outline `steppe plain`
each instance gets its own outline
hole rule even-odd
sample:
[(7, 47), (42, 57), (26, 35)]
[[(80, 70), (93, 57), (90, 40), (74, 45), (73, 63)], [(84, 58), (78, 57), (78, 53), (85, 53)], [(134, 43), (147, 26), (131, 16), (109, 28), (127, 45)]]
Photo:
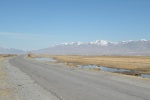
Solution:
[(73, 55), (75, 56), (69, 55), (58, 55), (54, 56), (48, 55), (38, 55), (32, 54), (34, 55), (30, 55), (30, 57), (35, 58), (41, 57), (50, 58), (54, 58), (52, 59), (58, 60), (59, 63), (65, 63), (70, 66), (73, 67), (75, 67), (79, 65), (84, 65), (82, 66), (89, 65), (94, 65), (107, 67), (112, 68), (125, 69), (130, 70), (137, 71), (141, 74), (150, 74), (150, 56), (85, 56)]

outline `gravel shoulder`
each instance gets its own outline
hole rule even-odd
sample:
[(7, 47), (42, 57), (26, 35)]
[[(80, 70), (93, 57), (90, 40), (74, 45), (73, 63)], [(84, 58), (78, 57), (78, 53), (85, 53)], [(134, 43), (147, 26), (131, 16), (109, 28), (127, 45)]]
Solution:
[(58, 98), (53, 95), (53, 94), (46, 90), (41, 86), (35, 83), (35, 82), (30, 76), (23, 72), (18, 68), (12, 65), (10, 65), (9, 60), (10, 59), (6, 59), (3, 63), (3, 71), (7, 77), (3, 80), (0, 79), (0, 81), (4, 81), (0, 83), (4, 83), (0, 85), (0, 87), (4, 87), (5, 90), (0, 90), (0, 93), (1, 95), (1, 92), (6, 92), (2, 94), (4, 95), (2, 96), (0, 95), (0, 99), (1, 100), (58, 100)]
[(5, 68), (4, 61), (5, 60), (2, 56), (0, 59), (0, 100), (20, 100), (20, 98), (17, 93), (17, 91), (13, 84), (10, 83), (8, 74)]

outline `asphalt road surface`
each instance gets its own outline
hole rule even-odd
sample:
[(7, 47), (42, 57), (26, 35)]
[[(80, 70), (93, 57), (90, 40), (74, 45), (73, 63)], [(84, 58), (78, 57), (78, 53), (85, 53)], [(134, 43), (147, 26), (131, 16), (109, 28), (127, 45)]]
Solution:
[(26, 59), (22, 56), (18, 56), (9, 60), (9, 63), (19, 68), (24, 72), (28, 74), (31, 78), (35, 80), (35, 82), (50, 92), (58, 98), (58, 100), (150, 100), (150, 80), (147, 79), (137, 78), (129, 76), (117, 74), (113, 74), (104, 72), (98, 72), (88, 71), (76, 68), (70, 68), (64, 65), (60, 64), (48, 64), (32, 60)]

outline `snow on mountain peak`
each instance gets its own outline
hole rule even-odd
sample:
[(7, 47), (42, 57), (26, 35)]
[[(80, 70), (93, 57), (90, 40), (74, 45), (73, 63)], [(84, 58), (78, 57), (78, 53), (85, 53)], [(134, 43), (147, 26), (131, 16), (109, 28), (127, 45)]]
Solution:
[(144, 41), (145, 42), (149, 40), (144, 39), (140, 39), (140, 41)]
[(74, 46), (87, 45), (95, 45), (104, 46), (108, 46), (110, 44), (116, 45), (119, 44), (125, 44), (133, 42), (144, 42), (149, 41), (145, 39), (141, 39), (139, 40), (130, 40), (118, 42), (113, 42), (105, 40), (97, 40), (93, 42), (75, 42), (63, 43), (56, 45), (59, 46), (68, 46), (66, 45)]
[(103, 46), (107, 46), (109, 42), (104, 40), (97, 40), (94, 42), (90, 42), (90, 44), (94, 44)]
[(122, 44), (124, 44), (134, 42), (146, 42), (150, 41), (145, 39), (141, 39), (139, 40), (130, 40), (119, 42)]
[(76, 46), (81, 45), (85, 43), (79, 42), (70, 42), (68, 43), (62, 43), (57, 45), (57, 46), (62, 45), (62, 46), (73, 45), (78, 45)]
[(81, 42), (77, 42), (63, 43), (56, 45), (58, 46), (62, 45), (61, 46), (73, 45), (77, 46), (85, 44), (85, 45), (89, 44), (94, 45), (92, 44), (96, 45), (107, 46), (109, 42), (104, 40), (97, 40), (93, 42), (84, 42), (86, 43)]

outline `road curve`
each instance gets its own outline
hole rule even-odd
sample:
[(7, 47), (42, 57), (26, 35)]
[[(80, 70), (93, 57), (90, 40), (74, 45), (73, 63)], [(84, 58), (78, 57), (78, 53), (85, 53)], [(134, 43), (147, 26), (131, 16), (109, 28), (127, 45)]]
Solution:
[(11, 64), (19, 68), (24, 72), (31, 76), (31, 78), (35, 80), (35, 82), (42, 86), (49, 91), (55, 95), (58, 99), (59, 100), (150, 100), (150, 80), (149, 80), (127, 76), (117, 74), (113, 74), (101, 72), (95, 72), (82, 70), (74, 68), (69, 68), (64, 65), (58, 64), (48, 64), (26, 59), (22, 56), (18, 56), (13, 58), (9, 60), (10, 64)]

